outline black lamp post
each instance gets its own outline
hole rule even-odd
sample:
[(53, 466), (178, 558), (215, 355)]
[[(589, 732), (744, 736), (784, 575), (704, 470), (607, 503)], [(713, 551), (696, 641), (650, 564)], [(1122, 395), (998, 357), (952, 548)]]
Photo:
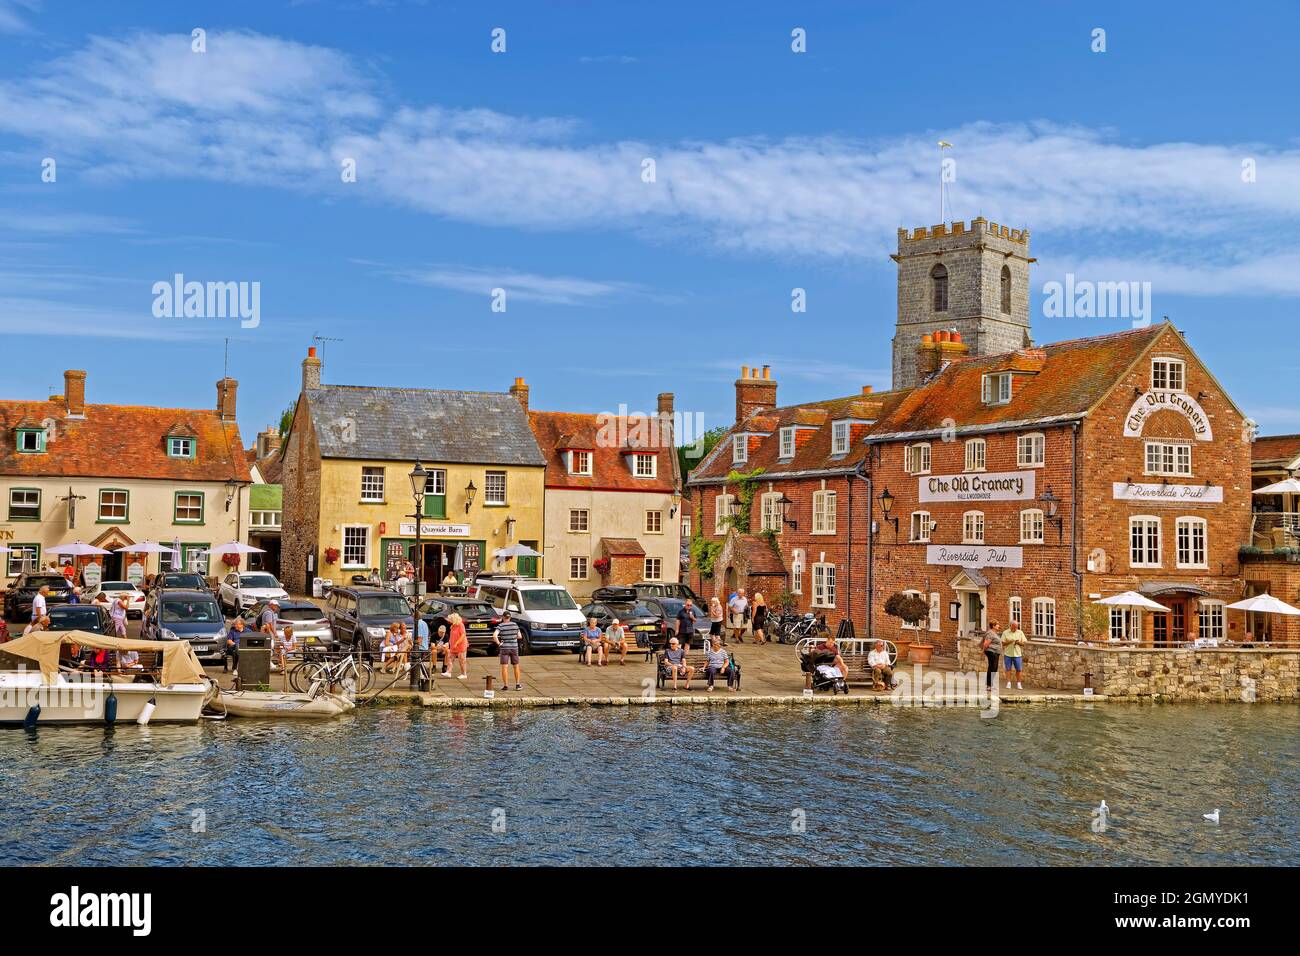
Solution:
[(475, 497), (477, 489), (471, 478), (471, 480), (465, 489), (465, 513), (468, 514)]
[(416, 578), (413, 585), (414, 593), (412, 602), (413, 614), (414, 637), (417, 642), (413, 655), (414, 662), (410, 669), (410, 685), (413, 690), (419, 687), (423, 664), (418, 645), (419, 631), (418, 612), (421, 586), (424, 582), (424, 558), (422, 544), (422, 515), (427, 480), (430, 474), (417, 459), (415, 467), (410, 474), (411, 485), (415, 504), (414, 513), (416, 544)]
[(1058, 514), (1060, 499), (1053, 494), (1050, 484), (1038, 500), (1042, 504), (1046, 520), (1056, 523), (1058, 530), (1058, 544), (1063, 543), (1063, 517)]
[(892, 511), (895, 499), (886, 486), (879, 498), (883, 514), (883, 520), (892, 524), (894, 528), (896, 542), (899, 534), (899, 518), (891, 516)]
[(796, 530), (798, 529), (798, 524), (797, 519), (788, 519), (789, 508), (795, 503), (783, 492), (779, 504), (782, 510), (782, 520), (784, 524)]

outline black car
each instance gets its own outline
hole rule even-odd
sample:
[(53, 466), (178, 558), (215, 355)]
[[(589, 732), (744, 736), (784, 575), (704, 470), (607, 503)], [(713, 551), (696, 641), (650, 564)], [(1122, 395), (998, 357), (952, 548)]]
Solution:
[(667, 625), (661, 610), (652, 607), (645, 602), (626, 602), (597, 600), (583, 607), (582, 612), (586, 619), (594, 618), (602, 630), (608, 627), (616, 617), (639, 646), (658, 646), (666, 643)]
[(5, 593), (4, 613), (10, 620), (27, 621), (31, 618), (33, 600), (42, 586), (48, 586), (50, 590), (46, 599), (47, 609), (53, 605), (66, 603), (72, 595), (72, 586), (62, 574), (51, 572), (25, 572), (18, 577)]
[(419, 605), (418, 612), (429, 628), (431, 641), (437, 641), (438, 626), (444, 626), (449, 638), (451, 626), (447, 619), (453, 613), (459, 614), (463, 621), (470, 648), (491, 651), (494, 647), (491, 636), (501, 619), (495, 608), (488, 602), (473, 597), (438, 594), (427, 599)]
[(155, 577), (154, 587), (162, 586), (166, 590), (180, 589), (189, 590), (210, 590), (204, 577), (200, 574), (192, 572), (163, 572), (161, 582)]
[(95, 604), (65, 604), (49, 608), (50, 630), (55, 631), (79, 630), (106, 636), (114, 636), (115, 630), (107, 605)]
[(673, 598), (682, 601), (690, 597), (698, 607), (704, 602), (686, 583), (652, 582), (640, 582), (633, 586), (638, 596), (644, 598), (652, 597), (656, 598), (661, 597)]
[(212, 592), (205, 588), (199, 589), (154, 590), (149, 593), (142, 619), (141, 636), (147, 640), (187, 640), (200, 660), (220, 660), (224, 659), (226, 634), (225, 619)]
[(414, 618), (411, 606), (405, 597), (389, 589), (371, 586), (333, 587), (328, 598), (327, 610), (334, 641), (345, 646), (370, 654), (377, 650), (390, 624), (396, 621), (404, 622), (414, 632)]
[[(668, 623), (668, 628), (676, 633), (678, 629), (677, 619), (685, 603), (685, 599), (670, 597), (647, 597), (642, 599), (642, 603), (660, 613)], [(703, 638), (699, 635), (708, 635), (710, 623), (707, 612), (697, 603), (692, 608), (695, 620), (695, 638), (693, 642), (697, 647), (702, 646)]]

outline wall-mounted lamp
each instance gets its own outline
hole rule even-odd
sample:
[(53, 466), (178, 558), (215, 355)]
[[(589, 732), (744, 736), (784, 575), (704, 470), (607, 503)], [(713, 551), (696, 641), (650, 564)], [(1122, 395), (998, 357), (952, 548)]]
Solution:
[(465, 490), (465, 512), (468, 514), (475, 497), (477, 489), (471, 479)]
[(895, 499), (886, 486), (879, 498), (881, 504), (884, 521), (892, 523), (895, 533), (895, 541), (897, 542), (899, 531), (899, 518), (891, 516)]
[(239, 487), (238, 483), (232, 478), (226, 482), (225, 487), (226, 496), (225, 501), (225, 510), (229, 511)]
[(1046, 520), (1056, 523), (1058, 530), (1058, 544), (1063, 542), (1063, 517), (1058, 515), (1060, 499), (1055, 496), (1050, 485), (1038, 500), (1043, 506), (1044, 515)]
[(788, 518), (789, 510), (794, 503), (783, 491), (781, 498), (778, 503), (781, 507), (782, 511), (782, 520), (784, 524), (796, 530), (798, 529), (798, 524), (797, 520)]
[(674, 491), (671, 497), (670, 512), (669, 518), (674, 518), (680, 506), (681, 498), (681, 493)]

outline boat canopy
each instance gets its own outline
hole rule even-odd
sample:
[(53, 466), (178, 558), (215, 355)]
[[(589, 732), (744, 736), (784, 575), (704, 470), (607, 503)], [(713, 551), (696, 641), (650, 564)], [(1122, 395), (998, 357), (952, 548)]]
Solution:
[(0, 645), (0, 653), (36, 661), (46, 680), (53, 682), (58, 672), (60, 646), (73, 644), (98, 649), (162, 652), (162, 681), (163, 685), (182, 684), (203, 684), (206, 679), (203, 669), (188, 641), (182, 640), (165, 642), (111, 637), (79, 630), (64, 631), (35, 631)]

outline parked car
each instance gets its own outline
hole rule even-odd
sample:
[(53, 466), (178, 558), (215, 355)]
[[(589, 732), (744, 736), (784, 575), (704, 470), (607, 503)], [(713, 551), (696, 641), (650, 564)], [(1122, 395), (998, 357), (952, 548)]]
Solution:
[[(645, 604), (655, 609), (667, 622), (667, 629), (677, 633), (677, 619), (685, 603), (685, 598), (663, 597), (647, 597), (642, 599)], [(708, 633), (710, 624), (707, 611), (698, 603), (694, 603), (693, 608), (695, 620), (695, 631), (697, 635)], [(696, 637), (697, 645), (703, 638)]]
[(439, 594), (431, 597), (420, 604), (417, 610), (421, 618), (428, 624), (431, 640), (436, 640), (438, 627), (445, 626), (449, 637), (451, 628), (447, 619), (453, 612), (459, 614), (463, 620), (470, 649), (493, 650), (492, 634), (501, 617), (491, 603), (472, 597)]
[(128, 598), (127, 617), (142, 617), (146, 600), (146, 594), (133, 583), (122, 581), (108, 581), (91, 588), (84, 592), (82, 599), (85, 603), (91, 603), (95, 601), (98, 594), (104, 593), (111, 604), (115, 602), (124, 595)]
[(108, 610), (104, 605), (80, 604), (65, 604), (50, 608), (48, 615), (50, 619), (50, 630), (59, 631), (80, 630), (111, 637), (116, 632)]
[(23, 572), (5, 592), (4, 613), (9, 620), (26, 622), (30, 620), (33, 600), (41, 587), (48, 585), (50, 590), (47, 600), (47, 608), (57, 604), (67, 603), (72, 593), (72, 586), (62, 574), (50, 572)]
[(161, 583), (165, 589), (185, 589), (206, 591), (212, 593), (203, 575), (193, 572), (173, 572), (163, 572)]
[(365, 654), (372, 654), (377, 650), (390, 624), (396, 621), (403, 621), (414, 631), (414, 618), (411, 606), (405, 597), (388, 589), (370, 586), (336, 586), (331, 590), (327, 605), (327, 613), (334, 641)]
[(520, 654), (543, 649), (570, 649), (576, 652), (580, 649), (580, 633), (585, 623), (581, 610), (566, 589), (550, 581), (506, 575), (481, 575), (475, 579), (475, 596), (490, 602), (497, 611), (508, 609), (520, 629)]
[(220, 581), (218, 592), (218, 600), (224, 610), (232, 617), (256, 604), (274, 599), (281, 600), (290, 597), (275, 577), (266, 572), (231, 572)]
[(666, 597), (675, 598), (679, 600), (692, 599), (698, 607), (704, 602), (686, 583), (652, 582), (640, 582), (633, 585), (639, 597)]
[(666, 643), (666, 624), (661, 614), (642, 602), (597, 601), (582, 607), (583, 618), (595, 618), (599, 627), (606, 629), (616, 617), (635, 640), (638, 646), (654, 646)]
[[(279, 599), (279, 623), (292, 625), (295, 638), (303, 649), (330, 649), (334, 644), (330, 621), (325, 610), (310, 600)], [(242, 615), (248, 630), (257, 632), (260, 618), (268, 603), (260, 601), (246, 610)], [(277, 638), (283, 637), (283, 626), (277, 629)]]
[(214, 595), (205, 588), (199, 589), (154, 590), (149, 594), (141, 627), (142, 638), (150, 640), (188, 640), (200, 660), (220, 660), (224, 657), (226, 633), (225, 621)]

